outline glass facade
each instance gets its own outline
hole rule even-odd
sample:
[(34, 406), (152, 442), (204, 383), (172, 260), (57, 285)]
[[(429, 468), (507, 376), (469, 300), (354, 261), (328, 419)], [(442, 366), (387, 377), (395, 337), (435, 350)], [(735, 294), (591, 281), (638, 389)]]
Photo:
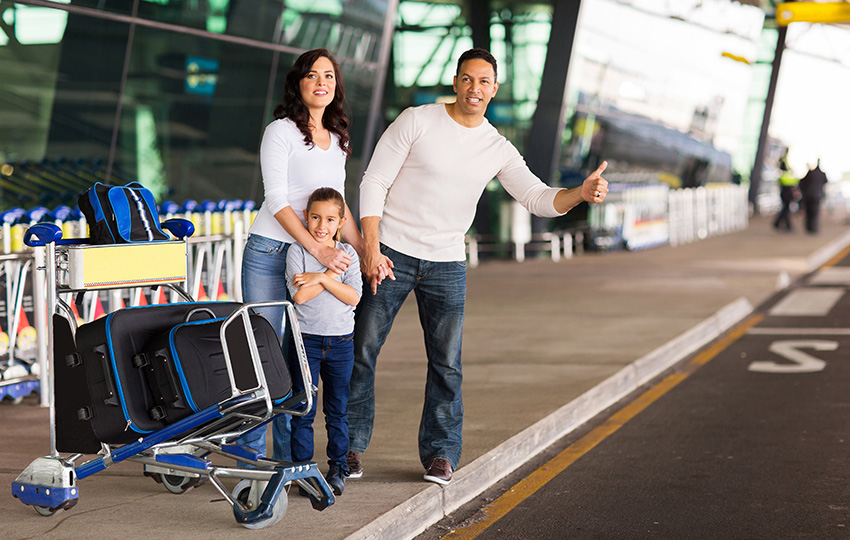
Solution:
[[(397, 23), (393, 46), (393, 87), (388, 98), (387, 117), (391, 121), (404, 107), (434, 102), (441, 99), (453, 100), (452, 81), (456, 71), (457, 58), (466, 50), (473, 47), (473, 42), (468, 10), (463, 8), (462, 3), (433, 3), (414, 1), (402, 1), (399, 5)], [(522, 151), (530, 122), (536, 107), (551, 23), (552, 7), (549, 2), (516, 2), (497, 10), (492, 10), (488, 19), (490, 48), (499, 65), (499, 92), (488, 108), (487, 118)]]
[[(361, 168), (360, 154), (379, 66), (382, 31), (389, 4), (386, 0), (250, 0), (143, 0), (0, 1), (0, 196), (0, 209), (16, 206), (74, 204), (68, 184), (56, 181), (59, 176), (83, 176), (85, 170), (95, 171), (85, 179), (139, 180), (156, 193), (159, 199), (263, 199), (257, 156), (261, 135), (281, 94), (285, 74), (299, 53), (314, 47), (329, 47), (341, 65), (346, 88), (354, 154), (349, 162), (349, 177), (356, 176)], [(34, 180), (45, 189), (30, 189)]]

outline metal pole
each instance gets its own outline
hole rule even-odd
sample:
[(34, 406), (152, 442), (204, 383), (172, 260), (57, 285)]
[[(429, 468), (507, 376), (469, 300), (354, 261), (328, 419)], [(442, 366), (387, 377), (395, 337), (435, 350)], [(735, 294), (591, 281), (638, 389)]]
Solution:
[(752, 204), (754, 213), (758, 214), (758, 207), (756, 202), (761, 182), (763, 165), (768, 139), (768, 132), (782, 57), (785, 46), (787, 27), (783, 26), (778, 28), (777, 44), (772, 64), (772, 68), (767, 95), (765, 99), (765, 105), (762, 123), (754, 162), (750, 177), (749, 200)]
[(375, 86), (372, 93), (369, 114), (363, 144), (363, 150), (361, 168), (358, 181), (367, 167), (374, 146), (375, 136), (379, 116), (382, 112), (382, 104), (384, 88), (390, 54), (398, 4), (398, 0), (388, 0), (381, 41), (377, 74), (375, 80)]
[[(555, 0), (549, 41), (541, 81), (537, 107), (533, 116), (527, 144), (524, 154), (529, 169), (545, 183), (550, 183), (555, 179), (561, 148), (566, 112), (568, 71), (579, 17), (581, 4), (581, 0)], [(532, 221), (532, 229), (536, 232), (543, 230), (545, 221), (538, 217)]]
[(32, 271), (34, 326), (36, 330), (36, 358), (39, 368), (40, 406), (45, 407), (50, 406), (50, 385), (51, 381), (49, 373), (51, 365), (49, 354), (48, 341), (50, 330), (46, 324), (48, 318), (47, 309), (48, 296), (45, 289), (46, 285), (45, 276), (46, 262), (45, 247), (38, 247), (34, 249), (34, 265)]

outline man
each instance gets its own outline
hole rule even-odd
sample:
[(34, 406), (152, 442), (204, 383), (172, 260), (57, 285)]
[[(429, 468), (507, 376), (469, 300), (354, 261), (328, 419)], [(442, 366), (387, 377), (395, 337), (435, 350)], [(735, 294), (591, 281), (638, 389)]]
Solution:
[(799, 182), (799, 186), (802, 196), (802, 201), (805, 211), (805, 221), (806, 231), (810, 234), (817, 234), (819, 231), (819, 217), (821, 200), (823, 196), (824, 186), (828, 180), (825, 174), (820, 168), (820, 159), (818, 159), (815, 168), (811, 169)]
[(780, 198), (782, 206), (773, 225), (775, 229), (782, 231), (792, 232), (794, 228), (792, 222), (792, 205), (798, 200), (798, 185), (799, 181), (790, 170), (787, 161), (788, 151), (787, 148), (779, 161), (779, 166), (780, 174), (778, 181), (780, 188)]
[(361, 217), (365, 246), (361, 265), (372, 292), (365, 292), (357, 310), (355, 329), (355, 366), (352, 374), (348, 416), (350, 441), (348, 463), (352, 478), (362, 476), (361, 456), (370, 442), (375, 412), (374, 381), (377, 357), (397, 313), (411, 291), (415, 292), (425, 339), (428, 364), (425, 399), (419, 433), (419, 458), (426, 470), (425, 480), (448, 485), (461, 457), (463, 408), (461, 394), (461, 346), (466, 286), (464, 235), (473, 221), (476, 204), (488, 182), (495, 176), (510, 194), (533, 213), (546, 218), (562, 215), (583, 201), (599, 203), (609, 190), (601, 174), (608, 164), (604, 163), (577, 188), (569, 190), (548, 187), (530, 172), (521, 155), (484, 117), (487, 106), (498, 90), (496, 61), (488, 51), (474, 48), (460, 56), (453, 84), (458, 100), (450, 104), (432, 104), (404, 110), (381, 137), (361, 184)]

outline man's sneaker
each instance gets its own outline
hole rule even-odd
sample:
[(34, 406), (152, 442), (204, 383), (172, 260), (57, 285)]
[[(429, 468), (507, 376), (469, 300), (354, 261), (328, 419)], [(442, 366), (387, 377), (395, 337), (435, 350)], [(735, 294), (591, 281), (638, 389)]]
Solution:
[(349, 475), (345, 468), (344, 464), (335, 462), (330, 464), (330, 468), (325, 478), (327, 482), (333, 490), (334, 495), (338, 496), (342, 495), (345, 485), (345, 477)]
[(441, 485), (448, 485), (451, 481), (453, 472), (451, 463), (447, 460), (442, 458), (434, 458), (429, 464), (424, 479)]
[(363, 470), (359, 452), (348, 451), (346, 459), (349, 472), (349, 478), (360, 478), (363, 474)]

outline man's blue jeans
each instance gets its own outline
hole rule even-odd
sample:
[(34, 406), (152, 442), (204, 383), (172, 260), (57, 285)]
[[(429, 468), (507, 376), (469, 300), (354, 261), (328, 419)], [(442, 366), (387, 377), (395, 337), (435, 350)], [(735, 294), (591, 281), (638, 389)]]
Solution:
[[(347, 406), (349, 395), (349, 387), (353, 361), (353, 334), (342, 336), (326, 336), (303, 334), (303, 340), (313, 383), (317, 387), (321, 378), (323, 405), (327, 434), (327, 448), (328, 464), (337, 463), (347, 470), (346, 459), (349, 441), (347, 418)], [(307, 415), (291, 417), (291, 448), (293, 460), (297, 462), (312, 461), (314, 450), (314, 437), (313, 424), (316, 414), (316, 403)], [(305, 389), (301, 377), (293, 377), (293, 391), (297, 393)], [(290, 361), (297, 362), (294, 356)]]
[(382, 245), (381, 251), (393, 261), (395, 281), (384, 279), (374, 296), (364, 283), (364, 293), (355, 315), (355, 356), (349, 403), (349, 450), (364, 453), (370, 442), (375, 418), (375, 372), (378, 355), (388, 335), (395, 317), (410, 292), (414, 291), (424, 335), (428, 364), (424, 403), (419, 432), (420, 461), (426, 466), (433, 458), (445, 458), (456, 468), (461, 457), (463, 409), (461, 390), (462, 382), (461, 348), (466, 288), (466, 262), (433, 262), (410, 257)]
[[(251, 233), (248, 238), (243, 255), (242, 268), (242, 293), (244, 302), (283, 300), (289, 300), (285, 279), (286, 259), (290, 244)], [(290, 437), (290, 419), (288, 415), (280, 415), (271, 422), (273, 429), (273, 458), (291, 462)], [(265, 428), (260, 428), (237, 439), (236, 443), (247, 446), (266, 454)], [(260, 308), (256, 310), (267, 318), (280, 336), (283, 321), (284, 309), (281, 305), (267, 308)], [(287, 325), (286, 332), (291, 331)]]

